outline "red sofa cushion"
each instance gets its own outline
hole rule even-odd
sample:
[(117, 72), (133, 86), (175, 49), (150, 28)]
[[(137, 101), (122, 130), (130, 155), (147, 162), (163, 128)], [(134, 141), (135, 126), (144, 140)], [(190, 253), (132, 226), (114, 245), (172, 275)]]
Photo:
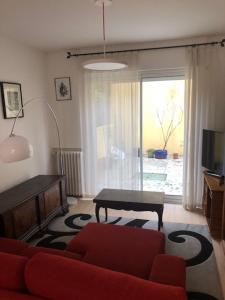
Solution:
[(70, 251), (80, 253), (83, 257), (83, 261), (113, 270), (133, 275), (147, 279), (151, 269), (154, 258), (157, 254), (164, 252), (165, 242), (164, 234), (153, 230), (108, 224), (90, 223), (69, 243), (67, 250)]
[(12, 254), (0, 252), (0, 264), (1, 268), (0, 275), (0, 288), (5, 289), (21, 291), (24, 291), (26, 288), (24, 278), (24, 272), (25, 266), (28, 260), (27, 258), (20, 256), (19, 256)]
[(5, 300), (43, 300), (43, 298), (41, 298), (26, 294), (12, 291), (9, 291), (4, 289), (0, 289), (0, 299)]
[(168, 284), (185, 288), (186, 278), (186, 274), (185, 267), (186, 269), (186, 264), (184, 259), (176, 256), (167, 255), (165, 254), (160, 254), (162, 255), (157, 255), (154, 260), (151, 272), (149, 279), (153, 281), (165, 284)]
[(4, 252), (9, 253), (20, 255), (24, 250), (24, 249), (28, 247), (28, 246), (25, 242), (18, 240), (6, 238), (0, 238), (0, 252)]
[(185, 292), (183, 288), (163, 285), (145, 280), (125, 274), (116, 272), (98, 267), (79, 261), (67, 258), (43, 253), (39, 253), (32, 258), (27, 264), (25, 272), (25, 278), (27, 286), (31, 293), (40, 297), (45, 297), (48, 299), (60, 300), (64, 299), (77, 300), (85, 300), (89, 299), (96, 300), (129, 300), (135, 300), (139, 299), (146, 300), (152, 299), (163, 300), (182, 300), (186, 299)]
[(62, 256), (67, 257), (72, 259), (76, 259), (81, 260), (82, 258), (82, 256), (81, 255), (77, 253), (73, 253), (68, 251), (59, 250), (50, 248), (40, 247), (27, 247), (27, 248), (23, 250), (22, 255), (23, 255), (29, 258), (33, 257), (36, 254), (40, 252), (48, 253), (50, 254)]

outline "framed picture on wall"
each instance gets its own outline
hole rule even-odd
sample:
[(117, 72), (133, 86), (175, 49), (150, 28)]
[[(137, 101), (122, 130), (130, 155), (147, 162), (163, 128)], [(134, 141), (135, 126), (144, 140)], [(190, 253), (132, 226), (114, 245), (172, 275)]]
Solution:
[(71, 88), (70, 77), (64, 77), (60, 78), (55, 78), (55, 82), (56, 98), (57, 101), (72, 100)]
[[(21, 84), (17, 83), (4, 82), (0, 82), (1, 96), (3, 108), (3, 114), (5, 119), (8, 119), (15, 118), (23, 105), (22, 97)], [(22, 109), (18, 117), (24, 117), (24, 113)]]

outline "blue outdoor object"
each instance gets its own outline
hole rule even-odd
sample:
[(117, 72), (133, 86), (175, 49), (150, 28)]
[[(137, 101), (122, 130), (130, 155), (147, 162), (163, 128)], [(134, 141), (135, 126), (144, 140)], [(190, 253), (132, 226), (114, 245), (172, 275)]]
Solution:
[(167, 150), (155, 150), (155, 154), (154, 152), (155, 156), (155, 158), (158, 159), (166, 159), (167, 158), (167, 154), (168, 154)]

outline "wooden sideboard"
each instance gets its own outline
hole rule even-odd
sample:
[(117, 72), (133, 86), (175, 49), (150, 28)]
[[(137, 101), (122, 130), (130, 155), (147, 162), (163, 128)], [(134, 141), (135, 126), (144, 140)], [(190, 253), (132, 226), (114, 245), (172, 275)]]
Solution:
[(224, 185), (219, 185), (219, 178), (214, 177), (206, 174), (204, 174), (204, 187), (203, 196), (204, 212), (207, 219), (208, 224), (211, 235), (215, 238), (221, 240), (225, 239), (225, 214)]
[(34, 234), (43, 229), (56, 214), (61, 213), (66, 213), (68, 209), (65, 186), (65, 176), (53, 175), (39, 175), (28, 180), (4, 192), (0, 193), (0, 236), (5, 237), (27, 240)]

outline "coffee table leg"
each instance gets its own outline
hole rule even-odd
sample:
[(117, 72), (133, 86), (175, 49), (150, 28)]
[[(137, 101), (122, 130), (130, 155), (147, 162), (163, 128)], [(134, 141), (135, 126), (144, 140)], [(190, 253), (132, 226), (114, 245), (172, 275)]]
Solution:
[(105, 208), (105, 221), (106, 223), (108, 219), (108, 215), (107, 208)]
[(163, 225), (162, 216), (163, 218), (163, 207), (161, 208), (157, 211), (158, 217), (158, 231), (160, 231), (160, 229)]
[(96, 204), (95, 211), (97, 222), (100, 223), (99, 213), (100, 207), (98, 204)]

